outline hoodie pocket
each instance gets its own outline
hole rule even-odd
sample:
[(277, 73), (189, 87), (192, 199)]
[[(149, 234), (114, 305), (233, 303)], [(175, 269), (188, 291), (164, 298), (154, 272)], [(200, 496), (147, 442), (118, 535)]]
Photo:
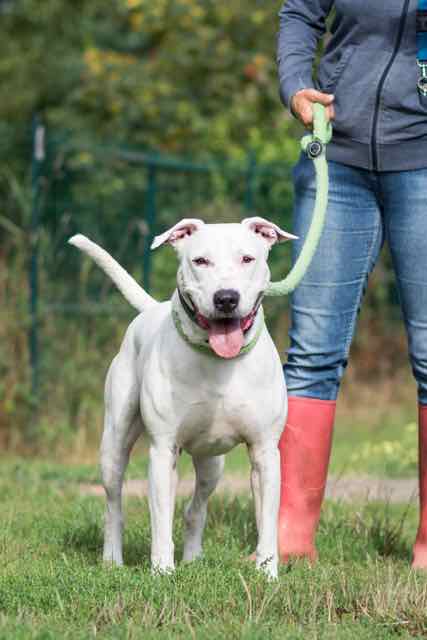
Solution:
[(327, 93), (333, 93), (338, 85), (340, 79), (349, 63), (355, 48), (353, 44), (346, 47), (337, 49), (326, 54), (322, 59), (319, 66), (318, 75), (318, 85), (320, 90)]

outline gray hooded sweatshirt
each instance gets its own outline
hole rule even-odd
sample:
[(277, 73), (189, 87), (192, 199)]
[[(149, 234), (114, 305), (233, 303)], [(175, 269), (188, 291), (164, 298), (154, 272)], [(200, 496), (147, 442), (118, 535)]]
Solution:
[[(328, 148), (328, 159), (370, 170), (385, 171), (407, 170), (427, 167), (427, 98), (421, 96), (417, 90), (419, 71), (417, 63), (416, 30), (416, 15), (418, 0), (296, 0), (286, 0), (280, 12), (280, 28), (278, 40), (278, 61), (281, 99), (288, 108), (292, 97), (299, 89), (315, 87), (322, 91), (335, 94), (335, 116), (333, 140)], [(326, 30), (325, 20), (334, 6), (336, 14), (331, 29), (331, 36), (320, 62), (315, 82), (312, 71), (318, 42)]]

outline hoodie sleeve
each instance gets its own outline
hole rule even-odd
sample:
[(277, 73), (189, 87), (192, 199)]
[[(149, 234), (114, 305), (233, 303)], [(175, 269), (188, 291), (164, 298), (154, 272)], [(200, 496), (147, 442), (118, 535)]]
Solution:
[(326, 30), (326, 19), (334, 3), (333, 0), (287, 0), (283, 5), (279, 13), (280, 24), (278, 38), (277, 57), (280, 87), (280, 96), (283, 104), (289, 108), (291, 99), (296, 92), (305, 88), (310, 88), (314, 86), (312, 74), (313, 65), (319, 40), (324, 34)]

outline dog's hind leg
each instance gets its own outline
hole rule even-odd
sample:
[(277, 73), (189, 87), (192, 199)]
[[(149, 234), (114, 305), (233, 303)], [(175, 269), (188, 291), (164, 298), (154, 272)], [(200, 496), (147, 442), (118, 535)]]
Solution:
[(209, 497), (215, 489), (221, 477), (224, 466), (224, 456), (216, 456), (205, 458), (193, 458), (193, 462), (196, 475), (196, 480), (194, 493), (192, 498), (186, 507), (184, 515), (185, 525), (185, 536), (183, 560), (187, 562), (194, 560), (202, 554), (202, 540), (207, 514), (207, 504)]
[(122, 531), (123, 527), (122, 506), (122, 485), (131, 450), (138, 437), (142, 432), (142, 425), (138, 410), (138, 389), (132, 373), (132, 368), (126, 360), (120, 358), (120, 353), (113, 363), (107, 378), (106, 393), (105, 424), (101, 447), (101, 462), (102, 478), (107, 500), (105, 519), (105, 529), (103, 558), (105, 562), (119, 565), (123, 564), (122, 547)]

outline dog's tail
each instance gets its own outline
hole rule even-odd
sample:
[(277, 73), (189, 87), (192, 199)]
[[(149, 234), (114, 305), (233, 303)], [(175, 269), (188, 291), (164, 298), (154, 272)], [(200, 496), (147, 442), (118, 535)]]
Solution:
[(82, 234), (77, 234), (70, 238), (68, 242), (90, 256), (101, 269), (109, 276), (128, 302), (139, 311), (142, 311), (148, 307), (159, 303), (143, 290), (143, 289), (132, 277), (110, 254)]

